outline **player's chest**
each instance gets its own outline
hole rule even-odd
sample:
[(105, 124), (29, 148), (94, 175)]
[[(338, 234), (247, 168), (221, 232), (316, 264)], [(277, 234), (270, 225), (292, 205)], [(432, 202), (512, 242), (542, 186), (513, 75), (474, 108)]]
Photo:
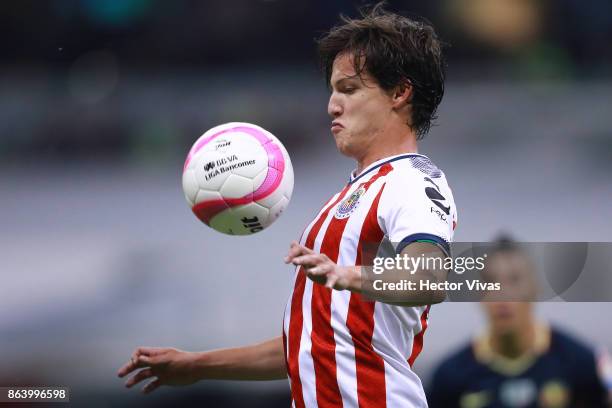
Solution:
[(347, 186), (340, 192), (332, 197), (312, 221), (305, 231), (307, 235), (306, 242), (313, 243), (314, 247), (324, 249), (330, 246), (345, 245), (343, 246), (357, 245), (361, 236), (369, 234), (372, 230), (379, 229), (377, 218), (377, 208), (384, 185), (384, 179), (378, 179), (371, 182), (362, 182)]
[(530, 407), (553, 408), (563, 408), (572, 406), (572, 385), (571, 376), (561, 367), (553, 367), (537, 364), (524, 374), (515, 377), (509, 376), (503, 376), (489, 371), (487, 375), (480, 376), (480, 378), (473, 378), (472, 389), (461, 396), (460, 401), (460, 407), (465, 408)]

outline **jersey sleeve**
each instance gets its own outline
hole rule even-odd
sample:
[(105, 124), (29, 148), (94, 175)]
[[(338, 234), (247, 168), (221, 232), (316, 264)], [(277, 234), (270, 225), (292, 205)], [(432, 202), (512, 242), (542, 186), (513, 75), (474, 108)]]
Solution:
[(380, 227), (390, 241), (397, 245), (396, 252), (401, 252), (409, 243), (422, 241), (435, 243), (448, 255), (450, 250), (449, 243), (452, 239), (453, 231), (456, 220), (455, 204), (450, 190), (444, 177), (433, 178), (419, 171), (403, 171), (388, 177), (381, 196), (378, 211), (378, 219)]
[(548, 353), (553, 353), (563, 359), (564, 364), (570, 368), (568, 380), (572, 387), (572, 407), (577, 407), (602, 408), (607, 407), (608, 392), (605, 387), (605, 376), (601, 370), (606, 354), (601, 352), (597, 354), (590, 345), (553, 327), (551, 339), (551, 349)]

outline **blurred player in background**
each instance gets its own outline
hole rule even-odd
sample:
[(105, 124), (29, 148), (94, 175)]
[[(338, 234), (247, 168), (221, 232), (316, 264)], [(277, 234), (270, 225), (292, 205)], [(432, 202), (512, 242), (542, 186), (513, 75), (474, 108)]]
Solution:
[[(428, 394), (429, 405), (433, 408), (538, 407), (546, 408), (579, 407), (607, 407), (608, 397), (600, 375), (595, 353), (581, 341), (536, 319), (532, 303), (512, 301), (482, 302), (488, 324), (488, 332), (443, 361), (435, 372)], [(528, 255), (509, 239), (504, 238), (497, 241), (487, 260), (484, 273), (488, 280), (500, 282), (503, 289), (513, 299), (534, 299), (538, 296), (533, 266)]]
[[(124, 376), (137, 369), (142, 369), (127, 381), (128, 387), (154, 377), (144, 389), (147, 393), (162, 385), (190, 384), (202, 379), (264, 380), (290, 377), (293, 407), (427, 407), (421, 382), (411, 367), (422, 348), (430, 304), (442, 300), (445, 294), (413, 291), (397, 302), (368, 301), (362, 295), (362, 255), (365, 244), (378, 244), (385, 238), (397, 245), (397, 253), (415, 257), (425, 252), (441, 257), (446, 256), (456, 223), (456, 212), (452, 195), (444, 174), (425, 156), (418, 153), (417, 142), (428, 133), (444, 91), (444, 66), (439, 39), (430, 25), (387, 12), (379, 5), (357, 19), (343, 18), (343, 24), (333, 29), (319, 41), (320, 58), (331, 93), (327, 110), (332, 119), (331, 129), (340, 152), (356, 160), (356, 169), (350, 174), (348, 183), (326, 203), (305, 230), (299, 243), (294, 241), (284, 262), (297, 265), (293, 290), (285, 311), (282, 336), (254, 346), (190, 354), (174, 349), (139, 348), (118, 374)], [(420, 270), (416, 273), (442, 281), (446, 277), (434, 274), (442, 271)]]

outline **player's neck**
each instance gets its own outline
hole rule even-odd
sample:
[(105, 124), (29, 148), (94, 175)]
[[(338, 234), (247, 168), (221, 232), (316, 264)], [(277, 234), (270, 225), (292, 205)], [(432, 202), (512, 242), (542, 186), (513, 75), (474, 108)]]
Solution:
[(388, 157), (404, 154), (414, 153), (418, 153), (418, 148), (416, 138), (416, 134), (408, 128), (408, 132), (405, 127), (400, 129), (387, 129), (388, 137), (382, 136), (377, 138), (363, 155), (357, 158), (357, 167), (356, 174), (360, 173), (371, 164)]
[(490, 348), (497, 354), (507, 358), (517, 358), (522, 356), (526, 353), (530, 352), (534, 349), (536, 341), (536, 329), (535, 324), (530, 318), (529, 322), (524, 325), (518, 330), (513, 331), (506, 333), (500, 333), (490, 332)]

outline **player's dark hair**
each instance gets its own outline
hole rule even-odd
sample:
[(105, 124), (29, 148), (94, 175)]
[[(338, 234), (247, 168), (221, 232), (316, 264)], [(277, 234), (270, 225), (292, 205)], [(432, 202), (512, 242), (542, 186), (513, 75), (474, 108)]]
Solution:
[(500, 233), (493, 241), (490, 246), (490, 251), (492, 254), (497, 253), (519, 253), (523, 252), (522, 248), (512, 236), (506, 233)]
[(502, 291), (499, 300), (506, 301), (533, 301), (537, 300), (539, 285), (535, 270), (535, 265), (528, 249), (525, 245), (517, 241), (510, 235), (506, 233), (501, 233), (487, 246), (483, 248), (488, 256), (484, 268), (481, 273), (481, 277), (484, 281), (491, 282), (499, 282), (499, 277), (492, 272), (489, 263), (496, 255), (518, 256), (525, 260), (529, 266), (524, 270), (527, 274), (522, 274), (517, 277), (515, 275), (512, 279), (511, 285), (522, 288), (523, 291), (521, 297), (516, 299), (504, 297), (507, 292)]
[(412, 108), (411, 127), (417, 132), (417, 139), (421, 139), (428, 133), (433, 121), (437, 118), (436, 111), (444, 93), (445, 65), (441, 49), (441, 44), (432, 26), (428, 22), (414, 20), (385, 10), (383, 1), (369, 10), (361, 10), (360, 18), (354, 19), (341, 15), (342, 24), (333, 28), (318, 41), (318, 47), (320, 62), (329, 86), (333, 63), (337, 55), (347, 52), (353, 55), (355, 72), (359, 75), (365, 70), (373, 77), (384, 90), (389, 91), (403, 83), (409, 82), (413, 88), (411, 104)]

